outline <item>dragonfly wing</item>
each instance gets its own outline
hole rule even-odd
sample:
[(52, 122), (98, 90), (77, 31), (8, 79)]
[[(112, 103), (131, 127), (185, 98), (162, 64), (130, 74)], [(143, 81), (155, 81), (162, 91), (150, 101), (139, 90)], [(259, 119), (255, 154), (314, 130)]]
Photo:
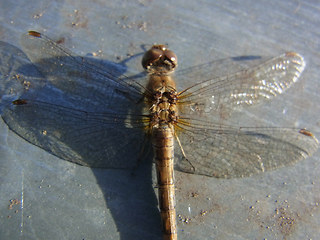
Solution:
[(186, 172), (221, 178), (246, 177), (255, 174), (276, 169), (285, 166), (290, 165), (309, 156), (318, 149), (318, 141), (311, 133), (306, 130), (271, 128), (256, 128), (252, 129), (248, 128), (235, 128), (227, 127), (218, 129), (209, 128), (205, 129), (198, 129), (192, 128), (182, 132), (179, 138), (187, 159), (178, 150), (176, 156), (176, 169)]
[[(24, 51), (32, 62), (46, 79), (47, 83), (63, 92), (66, 92), (82, 102), (89, 101), (89, 106), (93, 99), (95, 104), (104, 107), (112, 108), (120, 111), (123, 107), (126, 108), (126, 101), (120, 101), (116, 104), (112, 102), (114, 94), (122, 94), (124, 98), (136, 102), (141, 101), (144, 90), (137, 81), (130, 80), (123, 75), (124, 67), (111, 62), (104, 62), (102, 66), (102, 62), (92, 58), (78, 56), (62, 46), (59, 42), (55, 42), (46, 36), (41, 34), (30, 34), (30, 32), (22, 35), (21, 42)], [(81, 87), (86, 86), (86, 91)], [(26, 64), (25, 68), (30, 67)], [(125, 106), (120, 105), (125, 103)]]
[(183, 88), (179, 89), (180, 91), (185, 89), (185, 86), (189, 86), (189, 87), (206, 80), (213, 79), (228, 75), (232, 75), (245, 69), (250, 69), (262, 64), (263, 63), (269, 61), (273, 57), (263, 56), (254, 56), (242, 56), (220, 59), (208, 62), (198, 65), (176, 70), (174, 75), (181, 85), (183, 85)]
[(35, 145), (65, 160), (77, 163), (81, 165), (93, 167), (116, 168), (130, 168), (134, 167), (142, 153), (145, 135), (140, 116), (131, 116), (130, 118), (121, 114), (114, 114), (105, 112), (101, 113), (94, 113), (36, 101), (28, 100), (24, 105), (13, 105), (4, 110), (2, 117), (9, 127), (20, 136)]
[(187, 119), (193, 119), (201, 117), (207, 121), (211, 121), (218, 118), (216, 117), (227, 118), (231, 112), (245, 106), (250, 106), (272, 98), (282, 93), (297, 81), (305, 67), (305, 63), (303, 57), (296, 53), (290, 52), (271, 59), (254, 67), (231, 74), (210, 79), (192, 86), (181, 92), (179, 99), (179, 103), (181, 106), (181, 117)]
[[(57, 50), (56, 46), (51, 52), (51, 56), (48, 61), (39, 59), (39, 64), (33, 65), (23, 52), (10, 44), (2, 43), (0, 47), (1, 75), (1, 115), (9, 128), (28, 141), (63, 159), (86, 166), (114, 168), (129, 168), (135, 165), (137, 159), (132, 159), (132, 156), (143, 156), (142, 150), (147, 149), (144, 145), (145, 134), (143, 130), (146, 119), (141, 99), (144, 97), (136, 89), (112, 79), (105, 75), (98, 74), (95, 70), (89, 71), (88, 66), (73, 62), (74, 58), (68, 55), (58, 58), (52, 56)], [(49, 72), (44, 70), (45, 66), (50, 70)], [(38, 51), (39, 55), (44, 52)], [(58, 75), (53, 74), (56, 70)], [(52, 43), (47, 41), (43, 43)]]
[(278, 95), (282, 93), (297, 81), (305, 66), (304, 58), (296, 53), (291, 52), (276, 57), (252, 67), (235, 73), (206, 80), (182, 91), (179, 97), (180, 118), (176, 127), (181, 133), (179, 138), (186, 157), (178, 153), (177, 168), (183, 171), (199, 174), (218, 177), (242, 177), (274, 169), (291, 164), (312, 154), (318, 148), (318, 141), (310, 132), (296, 129), (270, 128), (250, 128), (229, 126), (225, 125), (226, 119), (233, 111), (245, 106), (250, 106)]

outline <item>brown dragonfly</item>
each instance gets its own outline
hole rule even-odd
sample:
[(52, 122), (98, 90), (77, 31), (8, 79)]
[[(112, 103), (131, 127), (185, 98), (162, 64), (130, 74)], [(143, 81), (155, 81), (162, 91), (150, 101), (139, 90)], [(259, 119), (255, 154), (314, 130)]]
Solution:
[[(121, 73), (115, 66), (106, 68), (88, 58), (77, 56), (62, 46), (60, 41), (54, 41), (38, 32), (30, 31), (22, 37), (22, 44), (26, 55), (13, 49), (8, 49), (1, 43), (1, 51), (10, 53), (2, 65), (1, 116), (12, 131), (33, 144), (65, 160), (90, 167), (122, 169), (135, 168), (146, 153), (149, 145), (152, 143), (158, 178), (159, 204), (164, 239), (177, 239), (174, 176), (174, 168), (183, 172), (221, 178), (245, 177), (287, 166), (305, 158), (315, 152), (318, 147), (318, 141), (312, 133), (306, 129), (270, 127), (243, 126), (228, 120), (233, 112), (265, 101), (281, 94), (298, 80), (305, 67), (305, 61), (299, 53), (289, 52), (273, 58), (232, 58), (222, 63), (239, 62), (239, 69), (229, 70), (223, 74), (214, 73), (214, 62), (175, 72), (177, 65), (177, 56), (164, 45), (155, 45), (143, 55), (142, 64), (147, 73), (146, 83), (139, 77), (129, 77)], [(177, 79), (182, 87), (177, 86), (173, 78), (174, 71)]]

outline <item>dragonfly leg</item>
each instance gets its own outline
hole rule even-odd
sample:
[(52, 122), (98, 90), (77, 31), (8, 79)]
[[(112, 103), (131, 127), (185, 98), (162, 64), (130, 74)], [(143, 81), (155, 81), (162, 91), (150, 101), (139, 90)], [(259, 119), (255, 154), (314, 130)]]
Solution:
[(175, 131), (175, 137), (178, 143), (181, 150), (182, 154), (185, 159), (190, 165), (192, 168), (193, 173), (195, 170), (195, 168), (191, 162), (190, 162), (185, 153), (179, 138), (177, 134), (176, 133)]

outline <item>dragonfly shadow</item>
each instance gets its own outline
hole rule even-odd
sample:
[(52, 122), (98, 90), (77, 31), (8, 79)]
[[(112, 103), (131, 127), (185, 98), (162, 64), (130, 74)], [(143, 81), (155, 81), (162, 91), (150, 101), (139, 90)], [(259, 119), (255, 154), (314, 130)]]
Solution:
[[(147, 136), (143, 129), (142, 117), (143, 113), (141, 89), (131, 85), (129, 80), (118, 80), (126, 70), (125, 65), (112, 62), (100, 61), (91, 58), (68, 56), (67, 55), (41, 59), (36, 62), (31, 62), (23, 52), (14, 46), (4, 42), (0, 42), (1, 79), (0, 86), (1, 100), (0, 104), (1, 116), (10, 129), (25, 140), (64, 160), (84, 166), (92, 167), (92, 171), (95, 175), (98, 183), (105, 196), (105, 200), (120, 233), (121, 239), (156, 239), (161, 237), (159, 213), (152, 183), (152, 152), (145, 140)], [(105, 171), (96, 168), (123, 169), (127, 171), (108, 171), (115, 177), (105, 176)], [(135, 168), (135, 177), (131, 174)]]

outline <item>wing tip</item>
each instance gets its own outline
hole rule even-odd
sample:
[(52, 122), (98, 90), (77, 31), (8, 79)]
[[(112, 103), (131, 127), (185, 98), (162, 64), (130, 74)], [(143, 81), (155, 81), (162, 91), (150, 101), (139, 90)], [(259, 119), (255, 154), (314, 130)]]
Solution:
[(31, 36), (39, 38), (41, 38), (41, 33), (40, 33), (36, 31), (30, 30), (29, 32), (28, 30), (28, 35)]
[(12, 104), (17, 105), (24, 105), (28, 103), (29, 102), (25, 99), (16, 99), (18, 100), (14, 100), (12, 103)]
[(292, 59), (291, 61), (296, 64), (300, 66), (297, 70), (301, 73), (304, 69), (306, 64), (304, 57), (300, 54), (296, 52), (286, 52), (285, 55), (285, 57)]
[(308, 130), (304, 128), (302, 129), (301, 130), (300, 128), (299, 133), (312, 138), (316, 143), (318, 146), (319, 142), (318, 139), (315, 137), (313, 133)]

